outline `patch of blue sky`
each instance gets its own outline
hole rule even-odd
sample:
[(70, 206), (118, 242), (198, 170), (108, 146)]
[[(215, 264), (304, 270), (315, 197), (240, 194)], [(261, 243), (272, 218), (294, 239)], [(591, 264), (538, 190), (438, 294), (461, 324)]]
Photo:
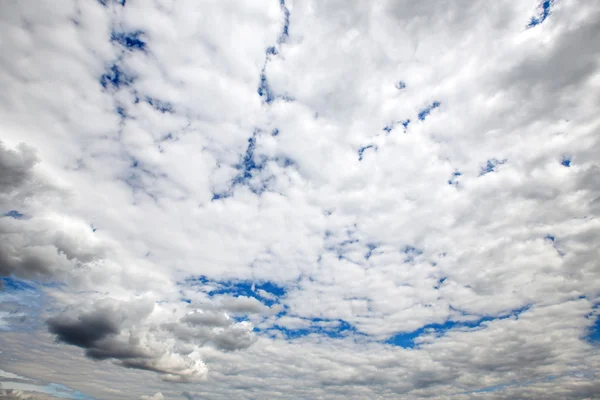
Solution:
[(262, 72), (261, 72), (259, 85), (257, 91), (258, 95), (262, 98), (262, 100), (265, 104), (270, 105), (274, 100), (278, 99), (282, 100), (286, 102), (290, 102), (294, 101), (294, 98), (284, 94), (282, 95), (275, 95), (269, 84), (264, 67)]
[(184, 280), (184, 285), (191, 286), (200, 285), (209, 287), (207, 294), (211, 297), (219, 295), (230, 295), (236, 297), (242, 296), (253, 297), (265, 304), (270, 306), (279, 302), (281, 298), (285, 297), (286, 293), (285, 287), (270, 281), (234, 280), (214, 280), (210, 279), (205, 276), (199, 276)]
[(406, 88), (406, 83), (403, 81), (402, 80), (398, 81), (395, 85), (396, 89), (401, 90)]
[(156, 110), (162, 113), (169, 113), (173, 112), (173, 106), (170, 102), (146, 96), (145, 101)]
[(401, 250), (406, 256), (404, 262), (407, 263), (414, 261), (415, 258), (423, 254), (423, 250), (412, 246), (406, 246)]
[(587, 331), (585, 337), (586, 340), (596, 345), (600, 346), (600, 302), (594, 304), (592, 312), (585, 317), (588, 319), (594, 319), (594, 323)]
[(127, 112), (125, 108), (121, 106), (117, 106), (116, 108), (116, 112), (118, 116), (122, 119), (123, 119), (127, 118)]
[(285, 168), (288, 167), (295, 165), (295, 161), (290, 158), (284, 157), (275, 157), (273, 160), (280, 166)]
[(289, 10), (286, 5), (285, 0), (280, 0), (280, 6), (284, 16), (284, 23), (282, 29), (282, 31), (278, 39), (278, 43), (285, 43), (289, 37), (290, 14)]
[(449, 185), (458, 185), (458, 177), (462, 176), (462, 173), (458, 171), (455, 171), (452, 175), (448, 182)]
[(367, 244), (368, 251), (367, 252), (364, 256), (366, 260), (369, 260), (373, 254), (373, 252), (377, 247), (377, 245), (375, 244), (369, 243), (371, 244)]
[(399, 333), (389, 338), (385, 343), (405, 348), (412, 348), (416, 347), (415, 340), (421, 335), (433, 333), (440, 336), (453, 329), (462, 328), (468, 328), (472, 329), (481, 328), (484, 323), (496, 320), (504, 319), (512, 317), (518, 318), (519, 315), (530, 308), (532, 306), (529, 305), (519, 308), (498, 316), (484, 316), (472, 321), (458, 321), (448, 320), (442, 323), (430, 324), (424, 326), (412, 332), (405, 332)]
[[(248, 145), (240, 163), (235, 166), (238, 171), (240, 171), (237, 176), (233, 179), (232, 183), (234, 186), (240, 184), (247, 184), (254, 174), (260, 171), (264, 168), (266, 162), (266, 158), (262, 158), (257, 162), (255, 154), (256, 144), (256, 133), (248, 139)], [(251, 190), (260, 192), (264, 191), (264, 188), (251, 188)]]
[(34, 283), (29, 281), (19, 279), (12, 277), (2, 277), (0, 280), (0, 287), (7, 291), (33, 291), (37, 289)]
[(447, 279), (446, 277), (443, 277), (439, 279), (437, 283), (434, 287), (435, 290), (439, 290), (439, 289), (442, 285)]
[(407, 119), (403, 121), (400, 121), (401, 124), (404, 128), (405, 130), (405, 132), (408, 127), (411, 121), (410, 119)]
[(480, 172), (479, 176), (482, 176), (492, 172), (494, 172), (497, 170), (497, 166), (507, 163), (507, 159), (505, 159), (499, 160), (494, 158), (494, 159), (487, 160), (486, 164), (480, 168)]
[(600, 345), (600, 316), (596, 315), (595, 317), (595, 321), (591, 328), (590, 327), (589, 332), (586, 337), (590, 342), (597, 343)]
[(145, 32), (139, 31), (135, 31), (133, 32), (112, 32), (111, 37), (111, 41), (117, 43), (122, 46), (130, 50), (136, 50), (145, 51), (147, 44), (142, 38)]
[(263, 168), (263, 164), (257, 164), (255, 161), (256, 135), (251, 136), (253, 137), (248, 138), (248, 145), (245, 153), (242, 159), (242, 162), (237, 165), (236, 168), (242, 171), (243, 178), (250, 178), (253, 170), (259, 170)]
[(270, 87), (264, 68), (261, 74), (260, 79), (259, 86), (257, 92), (266, 104), (270, 104), (275, 98), (275, 97)]
[[(266, 66), (271, 56), (276, 56), (279, 52), (276, 46), (269, 46), (266, 50), (266, 59), (260, 76), (260, 80), (257, 91), (258, 95), (261, 97), (263, 102), (268, 105), (272, 103), (277, 98), (281, 99), (284, 101), (289, 102), (294, 101), (294, 98), (286, 95), (276, 96), (273, 92), (269, 84), (266, 74)], [(290, 14), (289, 10), (284, 0), (280, 0), (280, 7), (283, 13), (284, 19), (282, 29), (276, 44), (280, 45), (286, 42), (289, 36)]]
[(567, 168), (571, 166), (571, 159), (568, 157), (564, 156), (561, 161), (561, 165), (562, 165)]
[(45, 386), (46, 393), (50, 394), (56, 397), (69, 399), (80, 400), (95, 400), (95, 398), (87, 395), (83, 393), (70, 388), (61, 384), (51, 383)]
[(439, 101), (435, 101), (430, 105), (429, 105), (423, 109), (418, 113), (418, 119), (422, 121), (426, 119), (426, 118), (431, 112), (433, 110), (440, 107), (441, 103)]
[(44, 302), (44, 295), (38, 288), (36, 283), (12, 277), (4, 277), (0, 279), (0, 325), (2, 330), (15, 331), (33, 331), (43, 323), (40, 318), (41, 312), (41, 308)]
[[(235, 186), (244, 185), (251, 191), (256, 194), (261, 194), (267, 190), (269, 182), (274, 177), (270, 176), (267, 177), (263, 176), (261, 180), (260, 174), (264, 169), (269, 160), (273, 161), (279, 166), (285, 168), (295, 165), (295, 161), (287, 157), (277, 157), (269, 159), (267, 156), (258, 156), (255, 154), (257, 138), (257, 131), (248, 140), (248, 146), (239, 163), (234, 166), (240, 172), (232, 179), (230, 188), (224, 191), (213, 193), (212, 201), (217, 201), (232, 196)], [(272, 134), (274, 135), (279, 134), (278, 130)]]
[(211, 199), (211, 201), (217, 201), (231, 197), (232, 193), (228, 191), (224, 191), (226, 192), (217, 192), (213, 193), (213, 195)]
[(372, 145), (368, 145), (358, 149), (358, 160), (361, 161), (362, 161), (364, 156), (364, 152), (369, 149), (374, 149), (375, 151), (377, 150), (376, 146)]
[(548, 18), (551, 13), (551, 9), (554, 4), (554, 0), (544, 0), (538, 7), (540, 11), (537, 16), (532, 16), (526, 28), (532, 28), (544, 22)]
[(559, 249), (558, 245), (556, 242), (556, 238), (555, 236), (551, 234), (547, 234), (544, 238), (546, 240), (550, 242), (554, 248), (562, 258), (566, 253)]
[(131, 85), (135, 80), (135, 78), (127, 73), (117, 64), (112, 64), (104, 74), (100, 78), (100, 83), (102, 87), (106, 89), (111, 88), (117, 89)]
[(344, 254), (349, 251), (356, 250), (359, 240), (352, 237), (355, 232), (351, 230), (346, 231), (347, 238), (340, 241), (340, 238), (333, 235), (331, 231), (325, 231), (324, 235), (325, 245), (325, 249), (329, 252), (335, 253), (339, 259), (344, 258)]
[(310, 325), (309, 327), (305, 328), (292, 329), (277, 325), (275, 325), (266, 332), (270, 332), (273, 337), (273, 331), (281, 333), (286, 339), (290, 340), (312, 335), (324, 336), (331, 338), (341, 338), (357, 334), (356, 328), (344, 320), (340, 319), (334, 320), (318, 318), (311, 318), (307, 319)]
[(25, 215), (20, 212), (16, 210), (10, 210), (2, 215), (5, 217), (16, 219), (24, 219), (26, 218)]
[(126, 0), (97, 0), (102, 6), (107, 7), (111, 2), (123, 6), (127, 5), (126, 4)]

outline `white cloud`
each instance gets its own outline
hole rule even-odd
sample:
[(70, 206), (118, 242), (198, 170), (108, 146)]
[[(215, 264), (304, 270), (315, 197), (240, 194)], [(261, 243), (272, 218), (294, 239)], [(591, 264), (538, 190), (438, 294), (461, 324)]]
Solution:
[(144, 395), (139, 398), (142, 400), (164, 400), (164, 397), (161, 392), (158, 392), (151, 396), (148, 396)]
[[(100, 398), (398, 398), (442, 397), (471, 398), (537, 398), (552, 391), (559, 398), (591, 397), (600, 363), (597, 348), (586, 339), (596, 320), (599, 295), (600, 182), (598, 178), (599, 8), (576, 0), (552, 1), (549, 15), (537, 26), (526, 28), (532, 17), (544, 14), (537, 1), (462, 4), (388, 0), (377, 2), (256, 1), (241, 5), (231, 1), (108, 1), (12, 2), (1, 14), (0, 89), (0, 275), (38, 281), (48, 303), (33, 318), (47, 320), (49, 332), (27, 332), (34, 346), (8, 331), (0, 339), (14, 361), (11, 371), (50, 381), (47, 365), (55, 365), (67, 385)], [(385, 341), (415, 330), (414, 349), (403, 349)], [(103, 368), (119, 377), (109, 383)]]

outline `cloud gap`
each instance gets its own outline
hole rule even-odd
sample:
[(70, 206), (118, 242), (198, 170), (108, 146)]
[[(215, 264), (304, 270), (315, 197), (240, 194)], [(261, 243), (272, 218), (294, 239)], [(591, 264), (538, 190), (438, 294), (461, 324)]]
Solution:
[(141, 39), (144, 35), (144, 31), (139, 31), (127, 32), (119, 32), (113, 31), (111, 35), (111, 41), (118, 44), (128, 50), (132, 50), (146, 51), (147, 43)]
[(425, 334), (433, 334), (439, 337), (444, 335), (449, 331), (462, 328), (471, 329), (478, 329), (483, 327), (486, 322), (510, 318), (514, 318), (518, 319), (520, 315), (530, 309), (531, 305), (526, 306), (515, 309), (497, 316), (485, 316), (473, 321), (460, 321), (448, 320), (442, 323), (428, 324), (418, 329), (411, 332), (400, 333), (393, 336), (386, 341), (387, 344), (407, 348), (413, 348), (419, 346), (414, 340)]
[(438, 108), (442, 105), (439, 101), (435, 101), (430, 105), (429, 105), (423, 109), (418, 113), (418, 119), (422, 121), (424, 121), (434, 109)]
[(554, 4), (554, 0), (545, 0), (538, 6), (539, 10), (539, 14), (536, 16), (532, 16), (526, 28), (532, 28), (544, 22), (548, 18), (551, 13), (551, 9)]
[(369, 149), (374, 149), (372, 150), (377, 151), (377, 147), (373, 145), (368, 145), (358, 149), (358, 160), (361, 161), (363, 160), (364, 152)]
[(487, 161), (485, 165), (480, 168), (480, 171), (479, 176), (482, 176), (497, 171), (497, 167), (506, 163), (508, 159), (504, 159), (500, 160), (494, 158)]

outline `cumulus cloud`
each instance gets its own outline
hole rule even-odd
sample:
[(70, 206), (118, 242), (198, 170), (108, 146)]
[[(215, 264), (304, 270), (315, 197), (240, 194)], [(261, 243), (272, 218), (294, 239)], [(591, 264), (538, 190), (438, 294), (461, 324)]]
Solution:
[(1, 357), (48, 379), (50, 364), (69, 383), (100, 398), (441, 398), (593, 398), (600, 364), (595, 338), (600, 297), (600, 186), (599, 173), (600, 9), (593, 3), (572, 0), (435, 4), (402, 0), (336, 2), (302, 1), (205, 2), (73, 1), (56, 3), (27, 1), (7, 3), (1, 15), (0, 89), (0, 284), (13, 291), (22, 278), (48, 302), (31, 317), (46, 320), (47, 332), (26, 332), (31, 347), (13, 331), (0, 336)]
[(103, 299), (95, 302), (90, 310), (82, 312), (80, 308), (76, 310), (68, 310), (62, 314), (52, 317), (47, 321), (50, 332), (56, 335), (58, 341), (85, 349), (85, 355), (94, 360), (111, 360), (124, 367), (158, 372), (165, 381), (186, 381), (203, 380), (206, 376), (207, 368), (194, 350), (182, 353), (176, 350), (172, 339), (150, 329), (146, 326), (147, 320), (154, 310), (152, 302), (142, 300), (135, 302), (120, 302), (109, 299)]

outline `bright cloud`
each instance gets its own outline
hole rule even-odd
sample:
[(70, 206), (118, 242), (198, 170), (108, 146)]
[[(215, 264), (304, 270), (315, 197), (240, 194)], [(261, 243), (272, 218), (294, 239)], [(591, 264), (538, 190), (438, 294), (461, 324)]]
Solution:
[(0, 397), (18, 399), (63, 397), (117, 399), (343, 398), (568, 399), (593, 398), (599, 390), (600, 223), (600, 6), (575, 0), (432, 3), (398, 0), (337, 2), (307, 1), (68, 0), (60, 1), (7, 1), (0, 16), (0, 279), (0, 364), (4, 368)]

